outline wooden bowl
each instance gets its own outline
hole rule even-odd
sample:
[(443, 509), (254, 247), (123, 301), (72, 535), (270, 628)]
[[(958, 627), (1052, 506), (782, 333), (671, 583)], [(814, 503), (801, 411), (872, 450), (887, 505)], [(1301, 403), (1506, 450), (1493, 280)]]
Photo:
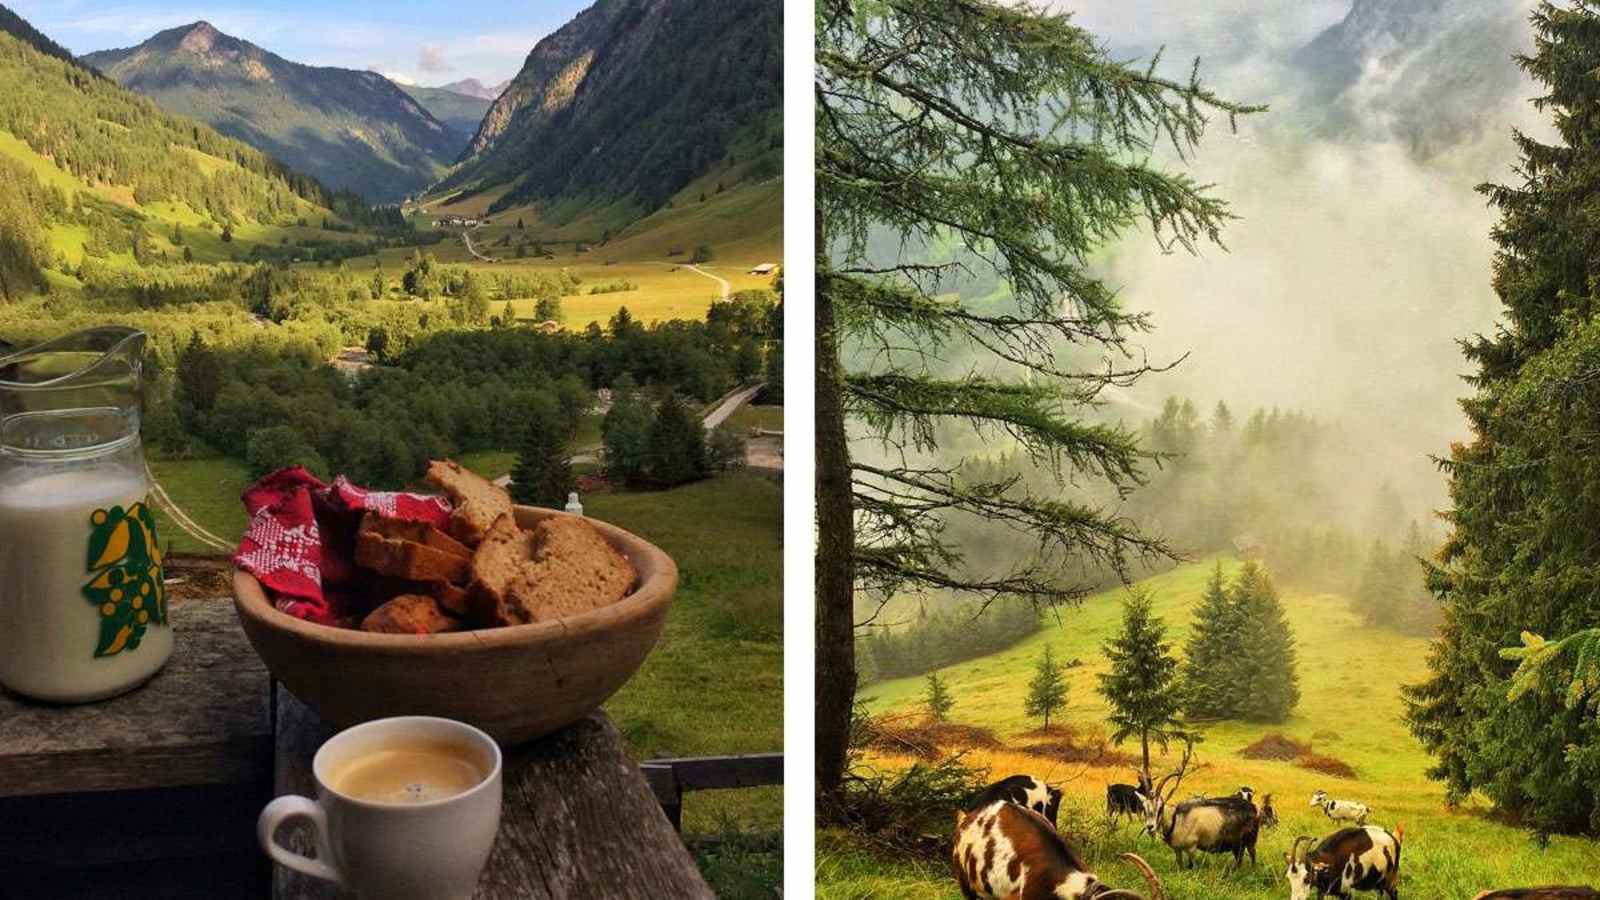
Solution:
[[(235, 606), (246, 635), (272, 674), (330, 725), (338, 727), (395, 715), (429, 715), (464, 721), (511, 745), (555, 732), (599, 707), (635, 673), (659, 638), (679, 578), (675, 562), (659, 548), (622, 529), (591, 519), (591, 523), (637, 568), (639, 581), (632, 594), (610, 606), (557, 621), (434, 635), (378, 634), (311, 623), (276, 610), (253, 574), (234, 570)], [(550, 510), (516, 506), (517, 522), (527, 529), (543, 518), (567, 515)]]

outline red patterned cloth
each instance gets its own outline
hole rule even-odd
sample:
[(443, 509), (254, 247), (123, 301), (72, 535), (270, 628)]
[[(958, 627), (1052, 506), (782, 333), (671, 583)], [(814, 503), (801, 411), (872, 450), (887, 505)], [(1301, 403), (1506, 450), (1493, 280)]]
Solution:
[(238, 567), (255, 575), (274, 598), (277, 608), (293, 616), (330, 625), (347, 612), (324, 589), (324, 543), (350, 540), (355, 522), (368, 510), (393, 518), (423, 522), (444, 529), (453, 508), (444, 497), (400, 492), (371, 491), (353, 484), (341, 474), (329, 486), (299, 466), (273, 472), (246, 489), (241, 497), (251, 518), (234, 559)]

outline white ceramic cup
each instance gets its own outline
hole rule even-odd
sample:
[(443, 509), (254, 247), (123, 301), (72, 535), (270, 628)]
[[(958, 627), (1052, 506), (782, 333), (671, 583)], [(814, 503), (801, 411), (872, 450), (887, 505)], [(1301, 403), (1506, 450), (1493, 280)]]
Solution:
[[(312, 760), (318, 799), (294, 795), (280, 796), (267, 805), (258, 818), (258, 838), (265, 852), (277, 863), (310, 876), (339, 884), (359, 897), (390, 900), (470, 900), (495, 841), (502, 805), (502, 756), (496, 741), (477, 728), (449, 719), (415, 716), (382, 719), (350, 727), (326, 741)], [(477, 761), (486, 777), (465, 792), (435, 801), (412, 804), (380, 803), (352, 798), (331, 788), (328, 779), (348, 762), (398, 742), (417, 740), (457, 742), (481, 754)], [(280, 824), (297, 817), (308, 819), (314, 829), (317, 859), (288, 850), (273, 839)]]

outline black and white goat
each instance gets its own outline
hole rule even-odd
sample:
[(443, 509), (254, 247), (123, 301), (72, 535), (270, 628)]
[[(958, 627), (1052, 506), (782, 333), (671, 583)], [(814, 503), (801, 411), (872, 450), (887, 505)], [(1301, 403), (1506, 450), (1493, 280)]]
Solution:
[(1329, 819), (1338, 822), (1352, 822), (1359, 826), (1365, 825), (1370, 811), (1366, 805), (1358, 802), (1332, 799), (1324, 790), (1317, 790), (1312, 797), (1309, 805), (1320, 807)]

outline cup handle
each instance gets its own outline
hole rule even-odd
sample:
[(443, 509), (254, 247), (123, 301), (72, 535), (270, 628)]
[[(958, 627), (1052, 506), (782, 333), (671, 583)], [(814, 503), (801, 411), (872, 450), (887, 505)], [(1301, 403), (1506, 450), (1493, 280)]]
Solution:
[[(331, 864), (332, 854), (325, 811), (321, 806), (307, 797), (296, 795), (287, 795), (276, 798), (265, 807), (258, 818), (258, 839), (264, 851), (276, 862), (290, 869), (312, 877), (343, 885), (345, 880)], [(289, 850), (276, 842), (274, 836), (279, 826), (286, 821), (297, 817), (308, 819), (313, 827), (318, 858), (314, 859)]]

